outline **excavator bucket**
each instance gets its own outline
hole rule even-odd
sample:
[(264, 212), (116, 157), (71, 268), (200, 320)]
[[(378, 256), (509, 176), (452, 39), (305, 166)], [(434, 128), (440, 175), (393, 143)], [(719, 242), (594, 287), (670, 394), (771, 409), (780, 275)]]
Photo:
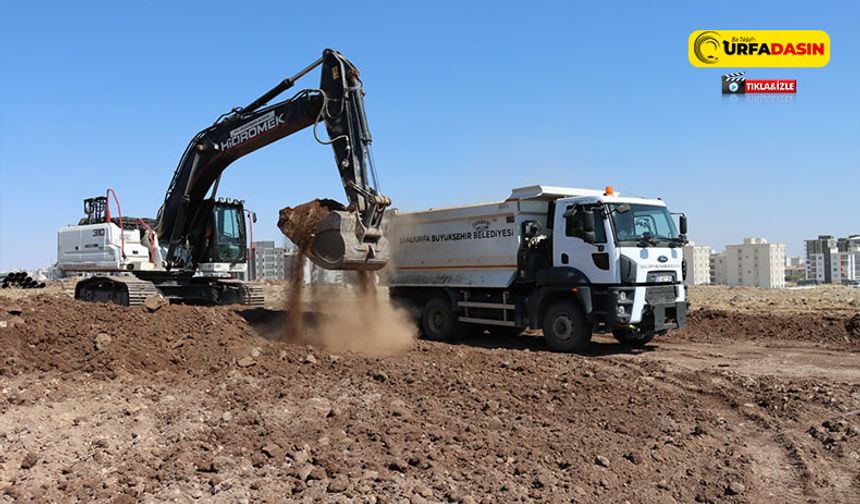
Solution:
[[(386, 265), (389, 257), (389, 249), (387, 240), (376, 230), (369, 230), (360, 241), (356, 232), (360, 226), (357, 214), (353, 212), (341, 211), (331, 211), (317, 226), (314, 240), (307, 254), (312, 262), (325, 269), (342, 270), (355, 270), (360, 271), (381, 269)], [(376, 236), (370, 236), (372, 231), (377, 231)]]
[(354, 270), (358, 271), (379, 270), (387, 264), (389, 253), (388, 242), (378, 230), (370, 229), (362, 233), (362, 227), (357, 213), (348, 211), (336, 201), (323, 199), (309, 202), (292, 208), (288, 207), (281, 210), (278, 226), (281, 230), (312, 262), (325, 269), (336, 270)]

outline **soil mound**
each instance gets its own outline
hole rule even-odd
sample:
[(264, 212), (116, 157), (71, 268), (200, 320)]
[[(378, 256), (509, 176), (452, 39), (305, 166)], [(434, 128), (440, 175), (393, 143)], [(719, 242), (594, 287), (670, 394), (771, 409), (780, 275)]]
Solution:
[(795, 340), (818, 343), (860, 346), (860, 313), (849, 316), (842, 314), (831, 315), (812, 313), (782, 313), (778, 314), (762, 313), (753, 313), (707, 309), (691, 311), (688, 316), (688, 326), (678, 331), (670, 331), (668, 337), (708, 342), (716, 340), (731, 339), (754, 340), (770, 339)]
[(77, 371), (112, 377), (120, 370), (156, 372), (170, 370), (194, 377), (230, 367), (250, 353), (253, 348), (269, 345), (237, 311), (230, 308), (168, 305), (153, 313), (142, 307), (126, 307), (109, 304), (86, 303), (59, 296), (45, 295), (19, 300), (13, 304), (0, 299), (0, 316), (19, 309), (21, 314), (12, 316), (0, 334), (0, 342), (5, 350), (5, 357), (0, 363), (0, 376), (33, 370), (70, 372)]
[[(859, 409), (857, 383), (817, 380), (754, 379), (725, 370), (689, 372), (650, 359), (658, 350), (631, 353), (614, 344), (602, 345), (612, 353), (585, 356), (494, 346), (421, 342), (381, 359), (345, 350), (334, 352), (268, 340), (271, 326), (282, 327), (283, 312), (261, 308), (165, 306), (152, 313), (144, 308), (82, 303), (61, 296), (39, 295), (24, 299), (0, 300), (0, 382), (0, 502), (165, 502), (192, 499), (196, 502), (745, 502), (796, 502), (802, 494), (829, 502), (851, 502), (856, 492), (851, 454), (860, 450), (857, 419), (845, 413)], [(729, 316), (720, 312), (694, 312), (685, 337), (747, 337), (757, 331), (782, 331), (788, 337), (831, 338), (846, 332), (844, 320)], [(357, 326), (344, 314), (344, 325), (332, 330), (353, 337)]]

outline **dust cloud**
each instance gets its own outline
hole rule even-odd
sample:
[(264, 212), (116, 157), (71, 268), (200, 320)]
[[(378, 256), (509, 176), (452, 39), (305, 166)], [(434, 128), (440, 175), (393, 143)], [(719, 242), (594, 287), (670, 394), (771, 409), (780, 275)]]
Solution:
[(292, 342), (296, 342), (302, 338), (304, 333), (302, 297), (304, 282), (304, 267), (306, 259), (306, 252), (312, 244), (317, 226), (330, 212), (319, 198), (292, 208), (286, 207), (280, 210), (279, 215), (278, 227), (299, 249), (291, 266), (290, 278), (287, 295), (287, 318), (285, 339)]
[(287, 315), (285, 341), (297, 342), (303, 337), (304, 329), (302, 296), (304, 283), (304, 267), (306, 259), (304, 251), (300, 250), (292, 260), (289, 282), (287, 286)]
[(413, 344), (417, 336), (417, 328), (406, 310), (392, 305), (387, 295), (381, 295), (376, 290), (375, 274), (371, 272), (359, 272), (358, 287), (342, 297), (327, 296), (323, 299), (316, 299), (324, 311), (316, 328), (307, 335), (311, 338), (311, 343), (332, 352), (352, 352), (368, 356), (388, 355), (409, 349)]
[(380, 356), (391, 355), (411, 348), (417, 337), (417, 327), (406, 310), (393, 305), (388, 298), (387, 292), (377, 292), (375, 275), (370, 272), (359, 272), (357, 285), (341, 288), (302, 283), (305, 258), (300, 255), (293, 262), (294, 267), (288, 287), (286, 306), (287, 311), (283, 338), (290, 343), (311, 345), (334, 353), (349, 352), (367, 356)]
[[(352, 352), (368, 356), (388, 355), (411, 348), (417, 336), (417, 328), (406, 310), (393, 306), (387, 296), (377, 291), (376, 276), (373, 272), (362, 271), (357, 273), (357, 284), (354, 288), (342, 289), (336, 291), (315, 289), (313, 284), (305, 284), (304, 271), (306, 252), (312, 244), (317, 225), (330, 212), (319, 199), (294, 207), (281, 209), (278, 226), (299, 248), (291, 266), (290, 278), (287, 288), (287, 314), (284, 339), (289, 342), (316, 346), (332, 352)], [(314, 323), (305, 324), (305, 315), (314, 311)]]

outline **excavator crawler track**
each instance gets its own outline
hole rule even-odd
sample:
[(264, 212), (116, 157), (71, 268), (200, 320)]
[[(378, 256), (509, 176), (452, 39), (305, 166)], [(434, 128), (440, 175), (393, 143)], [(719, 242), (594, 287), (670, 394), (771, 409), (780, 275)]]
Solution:
[(242, 304), (249, 306), (260, 307), (264, 306), (265, 299), (263, 286), (257, 285), (243, 284), (242, 300)]
[(141, 305), (149, 296), (159, 294), (157, 287), (151, 282), (131, 276), (97, 276), (79, 281), (75, 288), (75, 299), (92, 302), (111, 302), (122, 305), (129, 306)]
[(238, 300), (241, 305), (256, 307), (260, 307), (264, 306), (265, 299), (263, 286), (249, 283), (238, 280), (221, 280), (220, 282), (238, 290), (239, 299)]

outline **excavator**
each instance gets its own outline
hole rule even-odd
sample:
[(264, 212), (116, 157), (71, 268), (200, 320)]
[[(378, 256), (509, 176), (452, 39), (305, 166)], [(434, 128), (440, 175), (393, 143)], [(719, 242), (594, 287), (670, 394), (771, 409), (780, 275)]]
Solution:
[[(306, 128), (312, 128), (316, 141), (331, 146), (348, 203), (344, 205), (332, 200), (322, 200), (329, 213), (316, 225), (311, 246), (304, 252), (311, 261), (323, 268), (360, 271), (379, 270), (388, 262), (389, 246), (381, 231), (382, 217), (391, 200), (379, 193), (377, 176), (370, 147), (372, 140), (364, 109), (364, 91), (357, 67), (337, 51), (325, 49), (321, 57), (291, 77), (285, 79), (246, 106), (232, 109), (193, 137), (180, 160), (155, 220), (123, 216), (116, 193), (110, 188), (103, 196), (83, 200), (85, 217), (78, 224), (61, 228), (58, 234), (58, 267), (65, 272), (92, 274), (76, 284), (75, 299), (129, 305), (141, 304), (155, 293), (174, 303), (218, 305), (227, 304), (262, 305), (262, 287), (232, 278), (246, 269), (248, 256), (245, 219), (244, 201), (216, 195), (222, 173), (237, 159)], [(302, 90), (285, 100), (269, 105), (275, 98), (294, 86), (296, 81), (320, 66), (320, 87)], [(320, 138), (319, 124), (324, 123), (328, 139)], [(117, 212), (111, 213), (111, 195)]]

